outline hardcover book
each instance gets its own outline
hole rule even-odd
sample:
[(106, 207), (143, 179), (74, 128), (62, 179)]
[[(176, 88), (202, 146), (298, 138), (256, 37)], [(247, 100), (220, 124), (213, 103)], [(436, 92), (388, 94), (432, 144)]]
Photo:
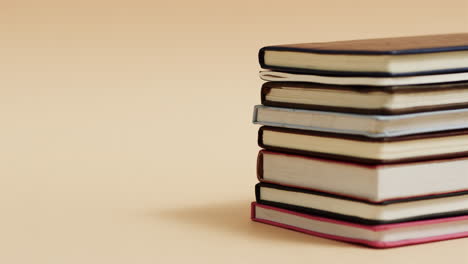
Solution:
[(264, 126), (259, 129), (258, 138), (258, 142), (259, 146), (269, 150), (327, 158), (371, 164), (398, 163), (414, 161), (433, 160), (446, 158), (462, 157), (468, 155), (468, 130), (457, 130), (402, 136), (396, 137), (372, 138), (364, 136), (292, 129)]
[(289, 44), (263, 47), (259, 52), (259, 61), (262, 68), (280, 71), (342, 76), (400, 76), (423, 75), (439, 73), (459, 72), (468, 71), (468, 33), (453, 34), (385, 38), (358, 40), (312, 43)]
[(468, 107), (468, 82), (460, 82), (437, 84), (394, 86), (375, 87), (369, 86), (346, 86), (299, 82), (267, 82), (263, 84), (261, 91), (261, 103), (266, 106), (313, 110), (366, 114), (385, 115), (393, 115), (464, 108)]
[(254, 109), (253, 123), (258, 124), (276, 127), (281, 127), (306, 130), (320, 131), (345, 134), (361, 135), (374, 138), (392, 137), (424, 133), (449, 130), (468, 128), (468, 109), (460, 109), (428, 112), (387, 116), (381, 115), (352, 114), (326, 111), (310, 110), (305, 110), (290, 108), (282, 108), (257, 105)]
[(331, 239), (364, 245), (377, 248), (387, 248), (445, 240), (466, 237), (468, 236), (468, 216), (461, 216), (394, 224), (374, 225), (373, 226), (357, 224), (344, 221), (291, 211), (270, 206), (258, 204), (254, 202), (251, 206), (251, 219), (254, 221), (272, 225), (308, 234)]
[(377, 203), (315, 191), (267, 183), (259, 183), (255, 186), (256, 198), (257, 203), (269, 205), (285, 209), (348, 221), (351, 222), (369, 225), (406, 222), (411, 221), (444, 217), (464, 215), (468, 214), (468, 192), (454, 193), (445, 194), (386, 201)]
[(398, 200), (423, 196), (438, 195), (450, 193), (468, 191), (468, 178), (466, 174), (468, 170), (468, 157), (450, 159), (382, 165), (372, 165), (304, 156), (261, 150), (257, 160), (257, 176), (260, 182), (272, 183), (287, 186), (334, 194), (341, 196), (374, 202), (382, 202), (390, 200)]

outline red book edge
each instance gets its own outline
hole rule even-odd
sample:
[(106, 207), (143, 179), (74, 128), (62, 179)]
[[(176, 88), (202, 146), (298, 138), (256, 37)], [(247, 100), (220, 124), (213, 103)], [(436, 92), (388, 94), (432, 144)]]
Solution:
[(449, 222), (460, 221), (468, 219), (468, 215), (466, 216), (451, 217), (438, 219), (426, 220), (402, 223), (368, 226), (337, 220), (305, 214), (256, 203), (257, 202), (251, 202), (251, 220), (276, 226), (320, 237), (347, 242), (362, 244), (377, 248), (388, 248), (439, 241), (460, 238), (468, 236), (468, 231), (450, 234), (421, 238), (387, 242), (365, 240), (326, 234), (313, 231), (268, 220), (256, 218), (255, 212), (255, 208), (259, 207), (284, 213), (290, 214), (309, 219), (354, 227), (374, 231), (378, 231), (422, 225), (435, 224)]

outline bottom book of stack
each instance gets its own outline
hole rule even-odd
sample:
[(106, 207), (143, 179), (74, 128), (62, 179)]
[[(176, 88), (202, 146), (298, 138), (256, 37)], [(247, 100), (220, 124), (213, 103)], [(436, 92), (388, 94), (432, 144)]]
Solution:
[(468, 215), (456, 216), (425, 220), (413, 221), (399, 223), (368, 225), (326, 217), (311, 214), (307, 214), (253, 202), (251, 209), (251, 214), (252, 220), (322, 237), (354, 243), (362, 244), (373, 247), (380, 248), (387, 248), (444, 240), (464, 237), (468, 237)]

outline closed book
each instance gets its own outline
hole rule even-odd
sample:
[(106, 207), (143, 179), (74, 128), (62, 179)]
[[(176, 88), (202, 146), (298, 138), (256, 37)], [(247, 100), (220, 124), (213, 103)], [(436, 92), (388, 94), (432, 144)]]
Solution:
[(393, 137), (425, 133), (468, 128), (468, 108), (447, 110), (395, 115), (374, 115), (336, 112), (330, 111), (306, 110), (291, 108), (273, 107), (257, 105), (254, 109), (253, 123), (263, 125), (305, 130), (329, 132), (343, 134), (361, 135), (373, 138)]
[(451, 217), (402, 223), (377, 225), (372, 226), (353, 223), (345, 221), (308, 214), (301, 213), (276, 207), (259, 204), (254, 202), (251, 206), (251, 219), (254, 221), (280, 227), (320, 237), (378, 248), (388, 248), (460, 238), (468, 236), (468, 216)]
[(259, 146), (268, 150), (326, 158), (338, 160), (350, 161), (369, 164), (383, 164), (398, 163), (460, 157), (468, 155), (468, 129), (436, 132), (394, 137), (373, 138), (365, 136), (314, 131), (283, 128), (267, 126), (259, 128), (258, 139)]
[(379, 165), (372, 165), (346, 161), (340, 161), (316, 157), (297, 155), (261, 150), (258, 155), (257, 164), (257, 176), (260, 182), (270, 183), (328, 193), (346, 197), (374, 202), (380, 202), (405, 199), (423, 196), (440, 195), (450, 193), (468, 191), (468, 178), (465, 174), (468, 170), (468, 157), (427, 161)]
[(379, 202), (373, 202), (322, 192), (267, 183), (259, 183), (255, 186), (256, 200), (259, 203), (296, 211), (306, 213), (339, 219), (351, 222), (370, 225), (380, 224), (395, 223), (462, 215), (468, 214), (468, 192), (452, 193), (409, 198)]
[(425, 112), (455, 109), (468, 108), (468, 82), (460, 82), (418, 85), (390, 86), (375, 87), (373, 86), (352, 86), (332, 85), (302, 82), (267, 82), (262, 85), (261, 94), (261, 103), (266, 106), (291, 108), (298, 109), (327, 111), (347, 113), (369, 114), (378, 115), (394, 115)]
[(468, 70), (468, 33), (417, 36), (339, 41), (290, 44), (267, 46), (260, 49), (259, 54), (259, 61), (262, 68), (279, 71), (294, 72), (341, 76), (401, 76), (424, 75), (439, 73), (462, 72)]

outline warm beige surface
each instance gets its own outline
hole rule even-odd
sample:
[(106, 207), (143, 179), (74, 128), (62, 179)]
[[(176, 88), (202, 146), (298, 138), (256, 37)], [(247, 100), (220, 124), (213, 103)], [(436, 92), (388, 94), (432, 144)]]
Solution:
[(327, 263), (409, 263), (468, 263), (468, 239), (464, 239), (389, 250), (375, 250), (313, 237), (249, 221), (249, 203), (254, 197), (256, 145), (256, 127), (250, 123), (253, 105), (259, 102), (260, 81), (257, 75), (257, 51), (262, 45), (296, 42), (468, 31), (468, 2), (464, 1), (391, 1), (346, 1), (340, 8), (340, 1), (134, 1), (3, 1), (0, 10), (0, 120), (1, 124), (0, 165), (0, 263), (68, 263), (263, 263)]

